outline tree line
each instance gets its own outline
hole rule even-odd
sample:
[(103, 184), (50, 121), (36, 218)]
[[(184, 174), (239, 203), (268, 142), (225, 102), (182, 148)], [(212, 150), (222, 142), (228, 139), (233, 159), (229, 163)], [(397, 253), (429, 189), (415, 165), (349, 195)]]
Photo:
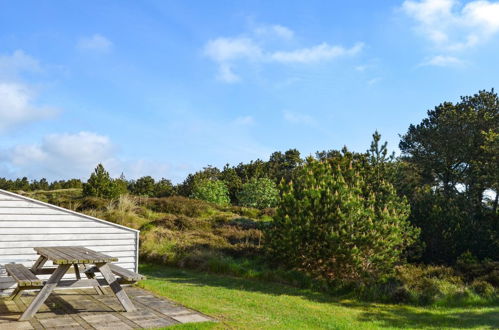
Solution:
[[(123, 176), (113, 179), (100, 163), (84, 184), (78, 179), (48, 183), (45, 179), (30, 182), (27, 178), (14, 180), (0, 179), (0, 189), (25, 191), (42, 189), (83, 188), (83, 196), (114, 198), (124, 193), (152, 197), (165, 197), (177, 195), (201, 199), (222, 205), (238, 205), (261, 208), (280, 206), (275, 225), (281, 228), (274, 233), (276, 242), (288, 242), (273, 247), (286, 255), (295, 251), (296, 235), (324, 235), (312, 228), (306, 214), (313, 214), (317, 227), (330, 226), (329, 219), (344, 219), (336, 223), (338, 236), (343, 231), (358, 240), (351, 244), (357, 248), (365, 239), (383, 245), (391, 244), (393, 254), (385, 255), (385, 260), (402, 257), (412, 261), (441, 264), (453, 264), (461, 255), (472, 255), (479, 259), (498, 259), (499, 235), (498, 191), (499, 187), (499, 98), (493, 89), (480, 91), (472, 96), (463, 96), (457, 103), (445, 102), (428, 111), (427, 116), (418, 125), (410, 125), (406, 133), (401, 135), (399, 146), (401, 153), (398, 157), (389, 152), (386, 142), (382, 143), (380, 134), (375, 132), (370, 148), (365, 152), (353, 152), (347, 149), (318, 151), (315, 155), (303, 158), (297, 149), (273, 153), (268, 160), (257, 160), (232, 166), (228, 164), (221, 169), (211, 166), (189, 175), (182, 183), (174, 185), (167, 179), (156, 180), (148, 175), (135, 180), (128, 180)], [(364, 219), (382, 219), (373, 223), (386, 227), (386, 231), (368, 230), (365, 223), (358, 223), (358, 228), (349, 220), (360, 216)], [(356, 264), (373, 264), (365, 255), (365, 250), (356, 255)], [(312, 260), (301, 260), (297, 256), (286, 259), (309, 265)], [(333, 245), (335, 254), (340, 255), (345, 252), (342, 247)], [(395, 233), (399, 236), (390, 243), (385, 240)], [(325, 272), (333, 271), (324, 265), (315, 265)], [(294, 229), (285, 227), (296, 220)], [(290, 230), (288, 238), (281, 235), (286, 230)], [(302, 218), (293, 218), (293, 214), (302, 214)], [(327, 236), (332, 243), (335, 236)], [(310, 244), (307, 248), (320, 249)], [(332, 205), (336, 205), (336, 209), (328, 209)], [(377, 252), (372, 258), (380, 258)]]

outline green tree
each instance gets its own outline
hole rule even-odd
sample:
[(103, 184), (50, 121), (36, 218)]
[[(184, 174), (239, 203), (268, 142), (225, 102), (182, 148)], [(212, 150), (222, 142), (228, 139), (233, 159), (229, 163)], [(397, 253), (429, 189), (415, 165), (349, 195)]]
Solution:
[(230, 166), (229, 164), (226, 164), (223, 169), (219, 176), (220, 180), (224, 181), (229, 191), (229, 195), (230, 199), (233, 204), (237, 204), (238, 202), (237, 194), (240, 190), (242, 186), (242, 180), (239, 176), (235, 168)]
[(229, 193), (226, 185), (223, 181), (217, 180), (204, 179), (199, 181), (195, 183), (190, 197), (206, 201), (223, 206), (229, 205), (230, 203)]
[(296, 149), (290, 149), (283, 153), (281, 152), (275, 152), (271, 155), (267, 164), (267, 173), (268, 177), (272, 178), (277, 184), (283, 179), (287, 181), (291, 179), (293, 172), (297, 167), (301, 165), (303, 161), (300, 156), (300, 152)]
[(155, 195), (155, 186), (156, 182), (155, 181), (151, 176), (144, 176), (134, 181), (129, 185), (129, 189), (132, 194), (140, 196), (144, 196), (151, 197)]
[(269, 254), (278, 258), (281, 262), (315, 276), (329, 280), (368, 281), (379, 278), (391, 272), (394, 264), (400, 261), (402, 250), (414, 241), (418, 231), (408, 224), (409, 206), (405, 200), (397, 196), (395, 189), (385, 180), (381, 179), (376, 182), (377, 190), (368, 179), (370, 168), (365, 166), (367, 162), (356, 161), (348, 154), (322, 161), (309, 158), (303, 167), (298, 168), (292, 181), (281, 185), (282, 195), (274, 221), (266, 233), (266, 242)]
[(497, 226), (499, 222), (496, 202), (492, 202), (492, 208), (486, 204), (487, 194), (497, 195), (498, 189), (499, 167), (496, 137), (499, 132), (499, 98), (493, 90), (480, 92), (472, 96), (466, 96), (456, 103), (445, 102), (430, 110), (427, 117), (419, 125), (411, 125), (399, 144), (402, 154), (402, 161), (406, 163), (401, 185), (410, 199), (412, 211), (410, 219), (412, 223), (421, 227), (426, 248), (423, 260), (427, 262), (438, 262), (453, 263), (461, 253), (468, 250), (478, 257), (497, 258), (498, 234)]
[(206, 180), (218, 180), (220, 175), (220, 170), (217, 168), (212, 166), (208, 166), (197, 172), (193, 174), (189, 174), (185, 180), (181, 184), (177, 186), (178, 193), (182, 196), (188, 197), (192, 195), (194, 187), (198, 182)]
[(173, 186), (170, 180), (163, 178), (162, 179), (155, 183), (154, 190), (154, 196), (157, 197), (168, 197), (174, 195), (175, 191)]
[(278, 200), (279, 195), (279, 191), (273, 181), (267, 178), (255, 178), (242, 185), (242, 189), (238, 194), (238, 200), (240, 205), (248, 207), (260, 208), (261, 209), (275, 206)]
[(115, 183), (111, 178), (108, 172), (107, 172), (102, 164), (98, 164), (94, 171), (90, 176), (86, 183), (83, 186), (83, 196), (89, 196), (105, 198), (115, 198), (119, 196), (120, 191)]

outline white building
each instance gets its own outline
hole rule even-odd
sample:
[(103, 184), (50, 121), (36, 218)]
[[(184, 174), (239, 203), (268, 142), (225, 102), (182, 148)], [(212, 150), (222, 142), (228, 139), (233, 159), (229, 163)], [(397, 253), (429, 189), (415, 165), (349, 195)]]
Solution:
[(38, 257), (32, 247), (67, 246), (82, 246), (119, 258), (117, 265), (135, 272), (138, 272), (138, 253), (139, 231), (133, 229), (62, 208), (6, 191), (0, 189), (0, 295), (8, 293), (16, 284), (6, 273), (3, 265), (10, 263), (20, 263), (30, 267)]

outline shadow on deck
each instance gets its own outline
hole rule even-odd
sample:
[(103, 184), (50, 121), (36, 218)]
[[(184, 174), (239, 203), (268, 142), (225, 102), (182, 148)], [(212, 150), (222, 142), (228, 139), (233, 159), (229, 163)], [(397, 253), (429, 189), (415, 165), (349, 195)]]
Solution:
[(208, 317), (196, 311), (192, 310), (161, 297), (156, 296), (148, 291), (134, 287), (126, 287), (125, 290), (138, 310), (134, 312), (122, 312), (122, 307), (109, 288), (105, 288), (106, 295), (97, 295), (94, 289), (62, 290), (56, 291), (51, 295), (33, 318), (29, 321), (18, 322), (17, 320), (35, 296), (36, 292), (25, 292), (19, 300), (15, 302), (0, 298), (0, 330), (7, 329), (52, 329), (56, 328), (87, 329), (132, 329), (164, 327), (181, 323), (214, 321)]

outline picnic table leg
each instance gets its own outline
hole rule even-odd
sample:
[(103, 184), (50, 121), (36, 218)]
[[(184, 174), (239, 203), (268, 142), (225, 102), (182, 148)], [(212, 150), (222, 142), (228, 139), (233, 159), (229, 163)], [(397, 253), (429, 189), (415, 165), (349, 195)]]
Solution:
[(28, 307), (24, 312), (19, 319), (19, 321), (23, 321), (28, 320), (36, 313), (51, 293), (54, 290), (58, 283), (70, 267), (70, 264), (60, 264), (54, 272)]
[(42, 256), (40, 256), (32, 267), (31, 266), (31, 270), (35, 275), (39, 269), (41, 269), (48, 260), (46, 257)]
[(18, 299), (22, 292), (21, 288), (18, 286), (17, 286), (10, 296), (6, 299), (10, 300), (14, 300)]
[[(100, 285), (97, 284), (97, 285), (93, 287), (99, 296), (100, 295), (105, 295), (105, 293), (103, 289)], [(95, 279), (95, 273), (91, 272), (86, 272), (85, 270), (85, 274), (88, 279)], [(84, 267), (86, 271), (88, 268), (85, 264), (83, 267)]]
[(127, 312), (131, 312), (136, 311), (136, 309), (124, 290), (118, 282), (107, 263), (99, 263), (95, 264), (109, 285), (113, 292), (124, 308)]

